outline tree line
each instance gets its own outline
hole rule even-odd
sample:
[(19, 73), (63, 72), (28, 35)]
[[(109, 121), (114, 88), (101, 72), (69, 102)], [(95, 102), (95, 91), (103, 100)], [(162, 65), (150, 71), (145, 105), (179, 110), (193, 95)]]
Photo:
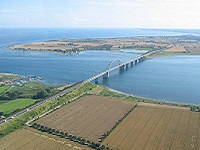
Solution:
[(65, 138), (71, 141), (76, 142), (82, 145), (85, 145), (94, 149), (99, 150), (114, 150), (107, 146), (102, 145), (99, 143), (97, 143), (93, 141), (85, 139), (86, 138), (76, 136), (62, 131), (48, 127), (41, 125), (37, 123), (33, 123), (32, 127), (43, 132), (46, 132), (53, 135), (56, 135), (62, 138)]
[(52, 92), (50, 88), (45, 88), (47, 89), (42, 89), (36, 92), (33, 96), (31, 95), (27, 95), (22, 92), (16, 90), (14, 91), (10, 91), (3, 93), (5, 94), (0, 95), (0, 100), (12, 100), (20, 98), (27, 98), (40, 99), (45, 98), (51, 95)]

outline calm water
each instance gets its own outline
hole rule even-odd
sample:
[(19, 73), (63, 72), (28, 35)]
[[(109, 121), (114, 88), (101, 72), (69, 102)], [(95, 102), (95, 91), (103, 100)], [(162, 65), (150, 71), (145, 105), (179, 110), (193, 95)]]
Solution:
[(200, 104), (200, 62), (200, 56), (175, 56), (177, 57), (172, 57), (158, 58), (144, 61), (140, 63), (132, 68), (130, 68), (123, 73), (118, 75), (119, 74), (113, 74), (109, 80), (105, 81), (100, 83), (103, 84), (114, 89), (128, 93), (150, 98), (154, 99), (158, 99), (164, 101), (178, 102), (183, 103), (187, 103)]
[[(86, 79), (95, 74), (107, 69), (109, 63), (114, 59), (120, 59), (124, 62), (138, 56), (138, 54), (133, 54), (129, 50), (122, 52), (98, 51), (85, 51), (80, 53), (79, 55), (65, 56), (61, 54), (52, 52), (42, 52), (20, 51), (7, 50), (6, 46), (18, 43), (22, 43), (66, 38), (106, 37), (118, 37), (141, 36), (166, 35), (180, 35), (183, 33), (154, 30), (126, 29), (6, 29), (0, 28), (0, 72), (21, 74), (22, 75), (31, 75), (33, 74), (43, 76), (45, 79), (45, 83), (56, 85), (71, 83), (77, 82)], [(116, 71), (112, 73), (110, 79), (106, 81), (100, 81), (100, 84), (105, 85), (114, 89), (136, 95), (166, 101), (200, 104), (200, 93), (199, 95), (200, 87), (199, 88), (200, 82), (199, 78), (200, 72), (200, 56), (182, 56), (180, 57), (170, 57), (153, 59), (145, 61), (131, 68), (120, 74)]]

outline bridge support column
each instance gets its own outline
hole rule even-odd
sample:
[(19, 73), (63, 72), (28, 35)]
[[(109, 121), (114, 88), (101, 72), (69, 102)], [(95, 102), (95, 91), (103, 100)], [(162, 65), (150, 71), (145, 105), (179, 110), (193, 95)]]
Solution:
[(95, 84), (98, 84), (99, 83), (99, 79), (97, 77), (95, 80)]
[(130, 64), (131, 68), (133, 65), (133, 60)]
[(128, 69), (129, 64), (126, 64), (126, 69)]
[(137, 60), (136, 59), (134, 63), (137, 64)]
[(136, 59), (135, 62), (135, 64), (139, 63), (139, 59)]
[(103, 75), (104, 80), (105, 78), (108, 79), (109, 77), (109, 72), (107, 72), (107, 73)]
[(125, 66), (125, 65), (123, 65), (119, 68), (121, 73), (123, 70), (124, 72)]

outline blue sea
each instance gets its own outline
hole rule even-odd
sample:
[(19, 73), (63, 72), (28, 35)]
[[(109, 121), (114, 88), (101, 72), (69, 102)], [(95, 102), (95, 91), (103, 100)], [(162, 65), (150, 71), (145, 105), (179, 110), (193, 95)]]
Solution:
[[(178, 30), (168, 30), (134, 29), (106, 29), (84, 28), (0, 28), (0, 72), (7, 73), (13, 73), (23, 75), (38, 75), (44, 77), (45, 79), (44, 83), (52, 85), (60, 85), (73, 83), (84, 80), (108, 68), (109, 63), (114, 59), (119, 59), (124, 62), (136, 57), (140, 54), (132, 53), (138, 50), (131, 50), (122, 52), (100, 51), (96, 50), (88, 51), (84, 51), (76, 55), (65, 55), (54, 52), (47, 52), (12, 50), (8, 49), (7, 46), (16, 44), (60, 39), (85, 38), (131, 37), (138, 36), (172, 36), (190, 34), (194, 34), (194, 31), (190, 30), (186, 31)], [(157, 100), (175, 102), (181, 103), (200, 104), (200, 82), (199, 78), (200, 72), (200, 56), (175, 56), (170, 57), (151, 59), (147, 60), (121, 73), (117, 71), (113, 72), (108, 80), (100, 80), (99, 84), (127, 93), (139, 96)], [(113, 65), (117, 65), (116, 61)]]

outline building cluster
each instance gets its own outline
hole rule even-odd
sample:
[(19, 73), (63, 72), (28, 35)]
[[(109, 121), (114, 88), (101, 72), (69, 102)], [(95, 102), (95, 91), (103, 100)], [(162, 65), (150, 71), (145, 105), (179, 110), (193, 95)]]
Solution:
[(29, 75), (31, 76), (25, 76), (17, 78), (16, 78), (9, 80), (2, 81), (0, 82), (0, 86), (9, 85), (22, 86), (23, 83), (31, 82), (32, 81), (43, 80), (43, 78), (39, 76), (33, 75)]

